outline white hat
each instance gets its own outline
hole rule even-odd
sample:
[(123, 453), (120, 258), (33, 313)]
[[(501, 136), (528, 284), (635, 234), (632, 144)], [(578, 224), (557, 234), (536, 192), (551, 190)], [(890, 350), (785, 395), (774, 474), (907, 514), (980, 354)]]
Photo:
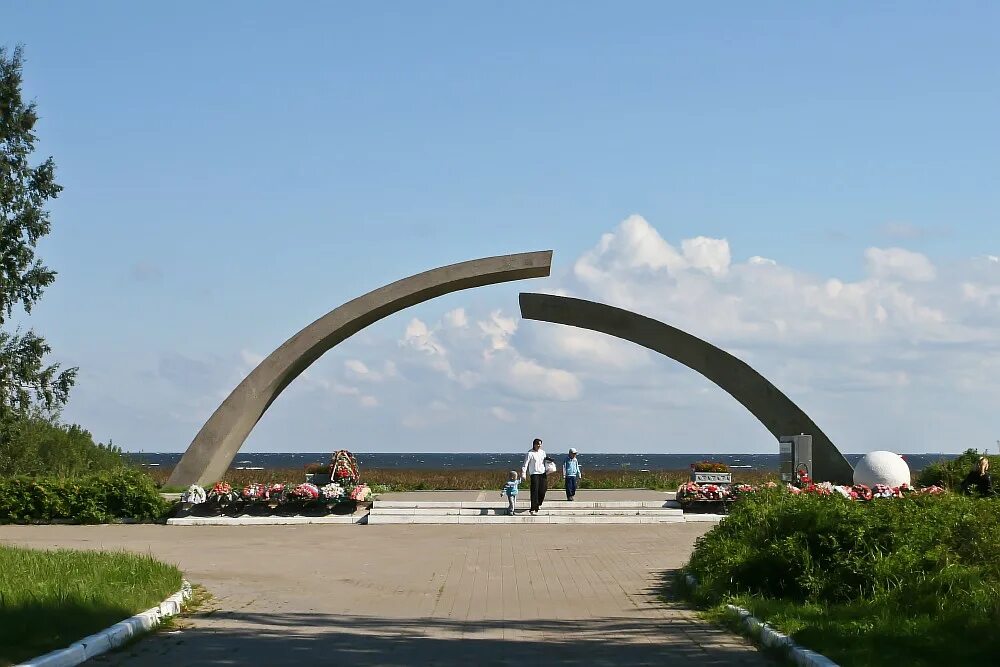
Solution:
[(574, 454), (578, 452), (577, 451), (576, 449), (571, 447), (570, 449), (569, 447), (569, 452), (570, 454)]

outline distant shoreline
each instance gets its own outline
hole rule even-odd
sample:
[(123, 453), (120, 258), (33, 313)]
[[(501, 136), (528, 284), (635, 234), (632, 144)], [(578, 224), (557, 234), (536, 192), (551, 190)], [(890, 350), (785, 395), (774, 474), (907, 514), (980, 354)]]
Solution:
[[(697, 461), (710, 460), (726, 463), (736, 470), (771, 472), (778, 470), (779, 454), (723, 454), (719, 453), (643, 454), (589, 453), (584, 450), (579, 455), (585, 469), (611, 471), (651, 472), (684, 470)], [(519, 469), (524, 456), (522, 452), (467, 453), (428, 453), (354, 452), (362, 468), (421, 470), (468, 470)], [(330, 454), (322, 452), (239, 452), (230, 467), (231, 470), (243, 469), (247, 470), (300, 469), (311, 463), (328, 463)], [(161, 453), (127, 452), (127, 456), (138, 463), (153, 469), (174, 467), (180, 459), (182, 452)], [(913, 472), (939, 460), (955, 458), (958, 454), (927, 453), (923, 454), (902, 454)], [(549, 450), (549, 454), (559, 462), (565, 457), (565, 452)], [(864, 455), (847, 453), (846, 457), (852, 465)]]

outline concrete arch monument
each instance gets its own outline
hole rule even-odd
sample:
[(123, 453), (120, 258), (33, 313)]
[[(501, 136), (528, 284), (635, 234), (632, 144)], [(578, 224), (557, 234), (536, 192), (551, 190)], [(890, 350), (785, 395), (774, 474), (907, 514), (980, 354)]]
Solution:
[(674, 327), (636, 313), (592, 301), (546, 294), (522, 293), (519, 297), (521, 318), (567, 325), (599, 332), (630, 341), (671, 358), (708, 378), (747, 408), (776, 438), (803, 433), (812, 436), (814, 475), (816, 479), (842, 484), (853, 484), (853, 469), (838, 449), (808, 415), (769, 381), (742, 360), (707, 342)]
[(184, 486), (214, 482), (222, 477), (253, 428), (278, 395), (298, 376), (332, 347), (380, 319), (411, 306), (451, 292), (510, 281), (549, 276), (553, 251), (539, 251), (478, 259), (438, 268), (397, 281), (343, 304), (304, 328), (286, 341), (253, 369), (216, 410), (200, 430), (173, 471), (167, 484)]

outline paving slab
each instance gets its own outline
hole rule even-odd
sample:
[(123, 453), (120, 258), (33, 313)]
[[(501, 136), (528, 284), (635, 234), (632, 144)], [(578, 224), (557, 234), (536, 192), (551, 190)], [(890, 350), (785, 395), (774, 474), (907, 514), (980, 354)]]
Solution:
[(712, 527), (708, 524), (674, 523), (630, 525), (327, 525), (218, 527), (214, 526), (0, 526), (0, 542), (37, 547), (132, 550), (178, 564), (190, 581), (205, 586), (215, 598), (208, 608), (121, 651), (99, 657), (90, 664), (170, 666), (184, 665), (301, 664), (492, 666), (497, 665), (662, 665), (680, 661), (696, 665), (763, 665), (772, 663), (743, 639), (704, 622), (682, 604), (663, 598), (663, 582), (688, 559), (695, 539)]

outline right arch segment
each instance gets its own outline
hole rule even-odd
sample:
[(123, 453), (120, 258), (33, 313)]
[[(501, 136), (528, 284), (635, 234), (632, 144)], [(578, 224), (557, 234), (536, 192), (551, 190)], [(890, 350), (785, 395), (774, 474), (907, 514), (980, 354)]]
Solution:
[(843, 484), (853, 484), (853, 469), (838, 449), (806, 413), (769, 381), (740, 359), (705, 341), (667, 324), (626, 310), (587, 300), (546, 294), (522, 293), (519, 297), (521, 318), (567, 325), (599, 332), (630, 341), (671, 358), (703, 375), (728, 393), (752, 413), (776, 438), (804, 433), (812, 436), (814, 477), (819, 480)]

